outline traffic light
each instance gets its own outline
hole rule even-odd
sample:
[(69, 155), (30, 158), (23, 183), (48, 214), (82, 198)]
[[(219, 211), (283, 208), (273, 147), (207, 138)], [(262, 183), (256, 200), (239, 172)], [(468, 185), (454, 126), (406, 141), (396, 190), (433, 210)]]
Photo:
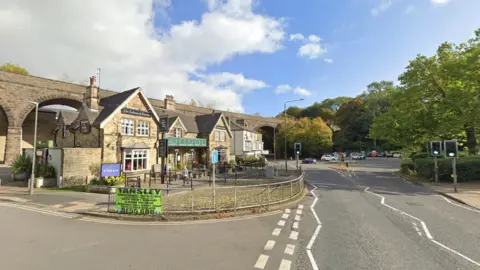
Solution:
[(296, 155), (300, 155), (301, 151), (301, 143), (298, 142), (294, 144), (295, 153)]
[(457, 158), (458, 156), (458, 145), (456, 140), (445, 140), (444, 143), (444, 148), (446, 153), (446, 157), (449, 158)]
[(431, 141), (430, 144), (430, 152), (431, 156), (435, 157), (439, 157), (443, 156), (442, 147), (442, 142), (440, 141)]

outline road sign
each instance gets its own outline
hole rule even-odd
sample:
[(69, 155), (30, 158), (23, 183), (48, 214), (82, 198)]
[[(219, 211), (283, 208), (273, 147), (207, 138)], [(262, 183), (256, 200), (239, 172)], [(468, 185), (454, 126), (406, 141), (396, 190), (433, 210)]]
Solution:
[(160, 131), (162, 132), (167, 132), (168, 130), (168, 117), (163, 117), (159, 119)]
[(159, 142), (159, 146), (158, 151), (159, 157), (166, 157), (168, 152), (168, 140), (166, 139), (160, 139)]
[(211, 155), (212, 157), (212, 162), (213, 164), (218, 163), (218, 152), (217, 150), (213, 150), (211, 154), (213, 155)]

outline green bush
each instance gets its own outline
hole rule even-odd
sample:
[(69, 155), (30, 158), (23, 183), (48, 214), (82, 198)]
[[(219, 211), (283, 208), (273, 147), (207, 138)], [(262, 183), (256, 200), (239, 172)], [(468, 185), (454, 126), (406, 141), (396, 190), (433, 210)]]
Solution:
[[(457, 159), (457, 182), (464, 182), (476, 180), (480, 180), (480, 157), (476, 156), (471, 156)], [(420, 158), (414, 160), (414, 168), (417, 176), (423, 177), (429, 179), (434, 179), (434, 162), (433, 158)], [(447, 159), (442, 158), (438, 159), (439, 181), (450, 182), (452, 181), (452, 159)], [(400, 165), (406, 167), (409, 165)], [(403, 168), (401, 168), (402, 172), (403, 174)]]
[(183, 165), (182, 162), (178, 162), (177, 165), (177, 170), (182, 170), (183, 169)]
[(410, 175), (411, 173), (415, 171), (415, 167), (413, 161), (410, 159), (405, 159), (401, 161), (400, 168), (401, 173), (404, 174)]
[(25, 155), (18, 155), (15, 159), (11, 165), (11, 168), (13, 173), (16, 174), (23, 172), (27, 172), (27, 173), (31, 174), (32, 170), (32, 159), (29, 157)]
[(101, 178), (100, 177), (101, 164), (99, 163), (93, 163), (89, 165), (89, 170), (91, 175), (97, 178)]
[(426, 152), (418, 152), (414, 154), (410, 157), (414, 160), (418, 159), (429, 158), (430, 156), (430, 154)]
[(56, 178), (56, 171), (54, 167), (48, 164), (40, 164), (38, 168), (38, 174), (40, 177), (49, 178)]
[(113, 186), (117, 184), (119, 184), (125, 182), (125, 176), (123, 173), (119, 176), (104, 177), (103, 182), (105, 185), (109, 186)]

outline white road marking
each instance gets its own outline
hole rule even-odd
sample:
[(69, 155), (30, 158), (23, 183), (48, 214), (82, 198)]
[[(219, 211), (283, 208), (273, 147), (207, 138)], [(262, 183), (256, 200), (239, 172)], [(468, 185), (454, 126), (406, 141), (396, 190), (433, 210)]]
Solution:
[(261, 254), (258, 259), (255, 265), (254, 266), (255, 268), (260, 269), (264, 269), (265, 266), (269, 258), (269, 256), (267, 255)]
[(276, 242), (273, 240), (268, 240), (264, 248), (264, 249), (269, 251), (272, 250), (275, 245)]
[(310, 205), (310, 209), (312, 212), (317, 222), (317, 227), (308, 244), (306, 248), (307, 254), (311, 263), (313, 270), (318, 270), (318, 266), (315, 260), (311, 251), (311, 249), (318, 235), (321, 228), (321, 223), (314, 209), (315, 204), (317, 203), (318, 199), (314, 192), (317, 188), (315, 185), (311, 185), (314, 187), (310, 192), (315, 198), (314, 202)]
[(1, 206), (5, 206), (10, 207), (17, 208), (30, 211), (39, 213), (44, 214), (61, 217), (68, 218), (73, 218), (77, 216), (78, 215), (71, 214), (61, 213), (44, 209), (37, 208), (23, 205), (19, 205), (11, 203), (0, 203)]
[(281, 230), (281, 228), (275, 228), (272, 233), (273, 236), (278, 236), (280, 234)]
[(285, 220), (280, 220), (278, 223), (279, 226), (284, 226), (285, 224)]
[(298, 232), (296, 231), (291, 231), (289, 238), (293, 240), (297, 240), (298, 238)]
[(279, 269), (280, 270), (290, 270), (291, 265), (291, 261), (290, 260), (282, 259)]
[(301, 220), (301, 216), (300, 215), (296, 215), (294, 219), (296, 221), (300, 221)]
[(414, 227), (417, 232), (417, 235), (418, 233), (421, 237), (422, 235), (422, 234), (420, 230), (415, 222), (412, 222), (412, 223)]
[(284, 219), (288, 219), (289, 215), (287, 214), (283, 214), (282, 217)]
[(296, 229), (300, 228), (299, 227), (299, 224), (296, 220), (293, 224), (293, 228)]
[(288, 214), (292, 211), (291, 210), (287, 208), (286, 210), (285, 208), (285, 213)]
[(425, 233), (428, 238), (434, 243), (455, 254), (480, 267), (480, 263), (475, 261), (468, 257), (462, 254), (457, 251), (450, 248), (439, 242), (435, 240), (434, 240), (427, 227), (424, 221), (420, 220), (420, 219), (400, 210), (389, 205), (383, 202), (385, 201), (384, 197), (368, 190), (369, 188), (370, 187), (366, 187), (364, 191), (379, 197), (383, 198), (382, 203), (382, 205), (386, 206), (395, 211), (397, 211), (404, 215), (406, 215), (420, 222)]
[(298, 206), (299, 209), (303, 209), (304, 206), (301, 204), (299, 205)]
[(302, 215), (302, 211), (304, 210), (298, 209), (296, 211), (297, 216), (298, 215)]
[(449, 203), (458, 207), (464, 208), (464, 209), (478, 213), (480, 213), (480, 210), (477, 210), (473, 208), (461, 205), (461, 204), (454, 203), (450, 200), (447, 198), (443, 196), (439, 195), (441, 197), (446, 201)]
[(284, 252), (284, 253), (289, 255), (293, 255), (295, 247), (295, 245), (291, 244), (287, 244), (285, 249)]

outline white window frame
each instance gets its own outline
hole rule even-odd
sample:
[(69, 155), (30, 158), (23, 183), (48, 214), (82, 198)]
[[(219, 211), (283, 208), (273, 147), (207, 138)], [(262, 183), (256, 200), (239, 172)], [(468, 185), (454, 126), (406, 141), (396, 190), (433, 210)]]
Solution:
[[(147, 149), (125, 149), (123, 152), (123, 171), (128, 172), (144, 171), (149, 169), (149, 157), (150, 159), (149, 150)], [(130, 158), (128, 158), (128, 160), (131, 160), (131, 170), (127, 170), (127, 154), (130, 154)], [(134, 167), (135, 159), (137, 162), (137, 170), (133, 169)], [(142, 164), (142, 168), (138, 170), (138, 166), (140, 160)], [(141, 156), (137, 155), (141, 153)], [(137, 154), (136, 156), (134, 155)]]
[(219, 131), (215, 131), (214, 137), (215, 135), (214, 139), (215, 141), (219, 141), (220, 133)]
[(220, 131), (220, 141), (224, 142), (225, 140), (226, 142), (226, 133), (222, 131), (221, 133)]
[(174, 136), (178, 138), (181, 138), (182, 136), (182, 128), (175, 128), (175, 132)]
[(121, 121), (121, 134), (127, 136), (134, 136), (134, 132), (135, 122), (133, 119), (127, 118), (122, 118)]
[(143, 120), (139, 120), (137, 124), (137, 136), (149, 136), (149, 126), (150, 122), (148, 121)]

